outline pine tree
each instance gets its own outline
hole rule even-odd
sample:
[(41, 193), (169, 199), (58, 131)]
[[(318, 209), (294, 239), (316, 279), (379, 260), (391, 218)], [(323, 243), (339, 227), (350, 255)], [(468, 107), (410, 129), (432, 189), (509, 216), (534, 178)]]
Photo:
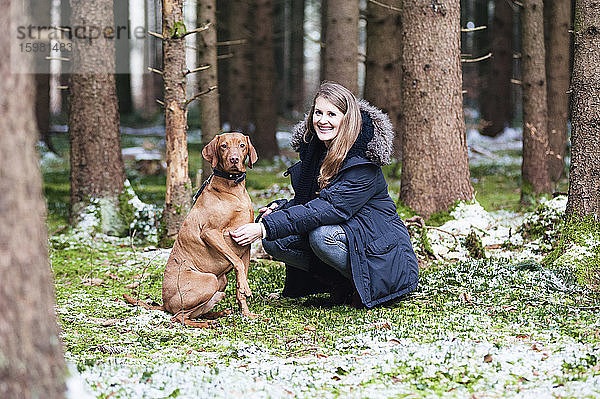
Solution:
[(460, 52), (460, 1), (454, 0), (432, 4), (414, 0), (409, 0), (402, 3), (403, 72), (402, 81), (403, 116), (400, 128), (404, 135), (400, 200), (423, 216), (428, 217), (434, 212), (446, 210), (457, 200), (471, 200), (473, 195), (468, 166), (465, 126), (462, 103), (462, 82)]

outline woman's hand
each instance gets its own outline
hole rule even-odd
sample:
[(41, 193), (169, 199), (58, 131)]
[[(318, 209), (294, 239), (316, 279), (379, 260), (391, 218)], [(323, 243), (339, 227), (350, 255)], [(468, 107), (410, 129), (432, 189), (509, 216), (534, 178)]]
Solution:
[(249, 223), (239, 227), (235, 230), (230, 232), (231, 238), (237, 243), (242, 246), (250, 245), (253, 242), (262, 237), (262, 228), (260, 223)]
[(261, 208), (258, 210), (259, 214), (259, 217), (262, 218), (273, 212), (274, 209), (278, 208), (278, 203), (274, 202), (269, 207), (265, 207)]

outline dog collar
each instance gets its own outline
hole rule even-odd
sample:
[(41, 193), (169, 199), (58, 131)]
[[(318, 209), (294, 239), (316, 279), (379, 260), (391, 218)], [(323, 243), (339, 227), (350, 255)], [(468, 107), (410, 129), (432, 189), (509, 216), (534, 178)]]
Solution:
[(238, 184), (245, 180), (246, 174), (246, 172), (234, 173), (230, 173), (214, 168), (213, 169), (213, 174), (219, 177), (226, 178), (224, 179), (232, 180), (237, 184)]

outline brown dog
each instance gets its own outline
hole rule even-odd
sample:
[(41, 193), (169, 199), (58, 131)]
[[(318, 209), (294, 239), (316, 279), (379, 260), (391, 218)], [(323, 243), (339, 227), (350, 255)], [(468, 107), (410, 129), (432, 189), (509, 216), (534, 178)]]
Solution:
[(200, 194), (181, 227), (164, 271), (162, 291), (163, 307), (153, 307), (126, 295), (127, 302), (153, 309), (161, 309), (173, 314), (176, 321), (195, 327), (207, 327), (209, 322), (196, 322), (189, 320), (201, 316), (213, 318), (221, 316), (224, 312), (208, 313), (225, 295), (224, 291), (227, 283), (226, 275), (233, 267), (237, 281), (236, 300), (244, 316), (252, 318), (257, 317), (248, 310), (246, 298), (252, 295), (247, 280), (250, 255), (250, 246), (241, 247), (230, 238), (229, 232), (244, 224), (253, 222), (254, 216), (251, 201), (245, 187), (245, 160), (249, 157), (248, 164), (249, 168), (257, 161), (258, 156), (248, 137), (240, 133), (225, 133), (215, 137), (202, 151), (202, 155), (213, 166), (214, 174)]

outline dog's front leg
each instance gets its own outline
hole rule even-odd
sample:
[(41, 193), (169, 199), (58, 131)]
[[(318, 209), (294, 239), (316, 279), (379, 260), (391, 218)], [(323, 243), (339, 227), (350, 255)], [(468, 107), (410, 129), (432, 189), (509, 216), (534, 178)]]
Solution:
[(246, 297), (250, 297), (252, 295), (247, 278), (247, 268), (244, 261), (240, 259), (227, 243), (225, 241), (222, 234), (216, 230), (208, 230), (202, 232), (201, 237), (206, 244), (220, 253), (232, 264), (236, 274), (237, 286), (236, 295), (236, 299), (241, 308), (243, 316), (253, 317), (248, 308), (246, 301)]

